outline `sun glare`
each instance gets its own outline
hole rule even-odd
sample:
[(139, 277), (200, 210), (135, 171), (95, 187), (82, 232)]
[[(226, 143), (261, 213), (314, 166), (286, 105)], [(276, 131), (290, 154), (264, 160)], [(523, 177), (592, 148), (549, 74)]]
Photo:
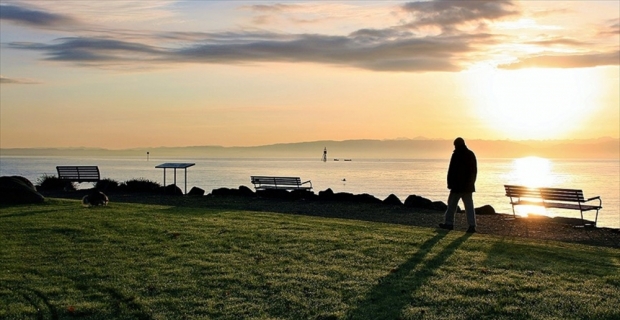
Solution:
[[(517, 185), (521, 185), (534, 188), (537, 187), (550, 187), (557, 184), (558, 182), (552, 172), (552, 162), (548, 159), (536, 157), (527, 157), (514, 160), (512, 170), (508, 175), (507, 180), (510, 184)], [(544, 208), (539, 206), (519, 206), (516, 210), (522, 215), (534, 214), (541, 215), (549, 215)]]
[(529, 187), (547, 187), (551, 186), (556, 182), (552, 174), (552, 164), (550, 160), (544, 158), (534, 157), (526, 157), (514, 160), (510, 179), (513, 184), (526, 186)]
[(599, 79), (588, 70), (540, 69), (535, 68), (518, 70), (505, 70), (491, 69), (472, 71), (471, 91), (475, 96), (474, 100), (480, 117), (502, 137), (514, 139), (544, 139), (565, 138), (574, 130), (578, 129), (582, 122), (597, 106), (595, 96)]

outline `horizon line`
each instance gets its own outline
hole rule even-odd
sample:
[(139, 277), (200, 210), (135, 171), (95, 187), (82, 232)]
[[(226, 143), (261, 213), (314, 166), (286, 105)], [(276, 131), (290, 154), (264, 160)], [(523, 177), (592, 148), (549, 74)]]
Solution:
[[(436, 138), (417, 137), (413, 138), (372, 139), (365, 138), (340, 140), (320, 140), (293, 142), (280, 142), (260, 145), (242, 146), (203, 145), (167, 146), (144, 146), (121, 148), (90, 147), (88, 146), (74, 146), (62, 147), (58, 146), (20, 147), (10, 147), (8, 148), (0, 147), (0, 150), (22, 150), (33, 149), (56, 150), (90, 150), (113, 151), (123, 151), (149, 149), (156, 149), (167, 148), (171, 149), (178, 148), (198, 148), (202, 147), (219, 148), (254, 148), (274, 146), (326, 142), (324, 143), (364, 141), (377, 141), (381, 142), (400, 141), (452, 141), (452, 138)], [(604, 140), (620, 140), (620, 137), (603, 136), (598, 138), (568, 139), (511, 139), (507, 138), (503, 139), (486, 139), (476, 138), (466, 139), (466, 141), (515, 142), (579, 142), (590, 141), (592, 142)]]

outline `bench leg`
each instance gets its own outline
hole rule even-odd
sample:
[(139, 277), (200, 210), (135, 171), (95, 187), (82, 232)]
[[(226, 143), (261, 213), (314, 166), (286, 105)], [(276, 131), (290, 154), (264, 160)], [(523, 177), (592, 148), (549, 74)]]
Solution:
[(599, 212), (599, 208), (598, 210), (597, 208), (596, 213), (594, 224), (594, 227), (598, 226), (597, 225), (598, 216)]
[(598, 211), (600, 210), (597, 210), (595, 217), (594, 223), (593, 224), (587, 223), (586, 222), (583, 216), (583, 211), (580, 211), (581, 217), (582, 225), (578, 225), (573, 227), (576, 228), (596, 228), (598, 216)]
[(514, 205), (512, 205), (513, 217), (504, 218), (504, 221), (511, 221), (516, 219), (516, 215)]

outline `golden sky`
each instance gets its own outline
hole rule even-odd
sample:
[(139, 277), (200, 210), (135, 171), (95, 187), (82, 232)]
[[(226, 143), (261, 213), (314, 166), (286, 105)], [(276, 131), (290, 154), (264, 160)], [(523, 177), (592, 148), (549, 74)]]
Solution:
[(0, 0), (0, 148), (55, 147), (97, 147), (113, 149), (140, 147), (207, 145), (248, 146), (321, 140), (426, 138), (507, 139), (583, 139), (620, 136), (620, 1), (321, 1), (307, 2), (285, 1), (86, 1)]

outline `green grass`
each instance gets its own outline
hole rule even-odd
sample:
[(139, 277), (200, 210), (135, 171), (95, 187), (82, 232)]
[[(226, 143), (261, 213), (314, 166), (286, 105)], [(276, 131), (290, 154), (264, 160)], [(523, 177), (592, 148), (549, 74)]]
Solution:
[(84, 208), (75, 200), (48, 199), (43, 205), (0, 207), (0, 319), (419, 319), (620, 319), (620, 250), (563, 243), (521, 240), (370, 222), (251, 211), (114, 203), (106, 207)]

